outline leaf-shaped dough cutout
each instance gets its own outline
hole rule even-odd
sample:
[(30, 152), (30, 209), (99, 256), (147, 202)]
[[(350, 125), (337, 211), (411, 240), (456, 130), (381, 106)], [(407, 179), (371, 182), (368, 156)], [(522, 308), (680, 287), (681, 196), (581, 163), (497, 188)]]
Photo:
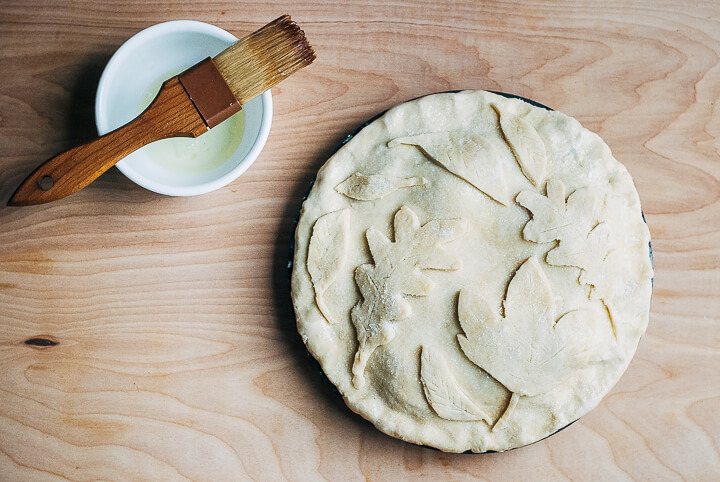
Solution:
[(459, 335), (458, 340), (463, 351), (470, 360), (490, 374), (511, 391), (519, 395), (532, 397), (550, 391), (570, 376), (574, 370), (584, 366), (589, 355), (594, 333), (603, 326), (594, 319), (594, 312), (577, 311), (566, 314), (556, 322), (554, 310), (553, 295), (548, 281), (536, 257), (531, 257), (519, 268), (510, 282), (504, 304), (506, 315), (502, 318), (488, 307), (487, 302), (475, 293), (465, 290), (460, 293), (458, 312), (460, 323), (465, 335)]
[(502, 415), (496, 422), (491, 429), (493, 432), (503, 427), (514, 411), (519, 401), (520, 396), (516, 393), (513, 392), (506, 408)]
[(521, 169), (526, 178), (536, 186), (540, 186), (545, 179), (547, 167), (546, 147), (536, 130), (527, 120), (521, 117), (504, 113), (496, 106), (492, 105), (500, 118), (500, 125), (504, 136), (510, 146)]
[(454, 421), (477, 421), (482, 420), (489, 424), (491, 423), (491, 418), (485, 411), (474, 403), (458, 383), (455, 377), (448, 367), (442, 355), (435, 350), (427, 346), (423, 346), (421, 352), (421, 381), (427, 401), (437, 415), (444, 419)]
[(461, 133), (453, 132), (438, 132), (398, 138), (391, 140), (387, 146), (391, 148), (401, 144), (415, 146), (427, 157), (442, 166), (453, 174), (464, 180), (493, 199), (504, 205), (509, 205), (509, 198), (508, 189), (505, 177), (505, 165), (503, 161), (506, 157), (507, 147), (501, 140), (479, 137), (469, 137)]
[(547, 196), (544, 196), (533, 190), (525, 190), (520, 192), (517, 197), (517, 202), (532, 213), (532, 220), (527, 223), (523, 230), (523, 236), (526, 240), (537, 243), (543, 243), (575, 236), (586, 236), (590, 229), (595, 225), (599, 207), (597, 197), (591, 189), (587, 188), (578, 189), (568, 197), (566, 202), (565, 186), (561, 181), (553, 180), (548, 180), (546, 187)]
[[(590, 286), (590, 299), (596, 299), (614, 295), (615, 286), (609, 282), (618, 278), (609, 274), (608, 270), (617, 265), (609, 250), (611, 232), (610, 225), (605, 222), (597, 223), (599, 204), (597, 197), (589, 188), (578, 189), (565, 200), (565, 186), (559, 181), (548, 180), (546, 188), (548, 194), (544, 196), (534, 191), (526, 190), (518, 194), (516, 201), (531, 212), (533, 218), (523, 228), (523, 237), (529, 241), (539, 243), (559, 241), (558, 246), (549, 251), (546, 258), (548, 264), (556, 266), (572, 266), (582, 270), (577, 282)], [(613, 263), (606, 262), (609, 255)]]
[(391, 240), (374, 228), (370, 228), (366, 234), (374, 265), (368, 264), (359, 266), (355, 272), (355, 280), (363, 298), (351, 310), (351, 318), (356, 329), (359, 344), (352, 367), (353, 383), (357, 389), (364, 385), (364, 373), (368, 360), (377, 347), (389, 343), (395, 336), (395, 323), (408, 317), (412, 311), (407, 296), (424, 296), (433, 284), (421, 271), (426, 269), (443, 270), (453, 270), (459, 267), (458, 260), (443, 254), (440, 245), (456, 239), (466, 229), (462, 220), (433, 220), (421, 226), (418, 217), (410, 208), (404, 206), (395, 214), (394, 221), (395, 242)]
[(615, 279), (606, 276), (606, 265), (605, 261), (609, 253), (610, 224), (604, 222), (599, 224), (586, 236), (580, 236), (561, 240), (558, 247), (549, 252), (546, 259), (549, 264), (557, 266), (571, 266), (581, 268), (579, 283), (591, 286), (591, 298), (593, 291), (597, 291), (596, 287), (600, 287), (599, 291), (606, 295), (612, 295), (613, 291), (607, 279)]
[(421, 186), (428, 183), (427, 179), (420, 177), (399, 178), (377, 174), (373, 175), (367, 175), (357, 172), (349, 177), (335, 188), (336, 191), (352, 199), (363, 201), (368, 201), (380, 199), (389, 195), (402, 188)]
[(346, 257), (348, 248), (349, 210), (345, 209), (327, 214), (320, 217), (313, 227), (312, 236), (310, 240), (307, 262), (307, 267), (315, 292), (316, 304), (323, 315), (330, 324), (335, 322), (324, 300), (323, 296), (338, 274), (342, 270)]

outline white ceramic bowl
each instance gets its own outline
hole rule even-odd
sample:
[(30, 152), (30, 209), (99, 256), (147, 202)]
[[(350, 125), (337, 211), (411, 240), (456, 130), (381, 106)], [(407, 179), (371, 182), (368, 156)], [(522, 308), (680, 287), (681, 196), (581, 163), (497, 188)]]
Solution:
[[(216, 26), (196, 21), (178, 20), (154, 25), (136, 34), (122, 45), (109, 61), (101, 77), (96, 96), (95, 110), (97, 130), (102, 135), (123, 125), (136, 117), (142, 108), (151, 86), (193, 65), (207, 57), (216, 55), (237, 40), (235, 36)], [(188, 196), (206, 193), (222, 187), (239, 177), (258, 157), (269, 135), (273, 110), (270, 90), (243, 106), (245, 121), (244, 132), (238, 146), (224, 163), (204, 172), (180, 172), (166, 167), (173, 159), (167, 159), (160, 163), (149, 154), (157, 155), (157, 150), (148, 152), (148, 146), (136, 151), (116, 164), (123, 174), (144, 188), (162, 194), (176, 196)]]

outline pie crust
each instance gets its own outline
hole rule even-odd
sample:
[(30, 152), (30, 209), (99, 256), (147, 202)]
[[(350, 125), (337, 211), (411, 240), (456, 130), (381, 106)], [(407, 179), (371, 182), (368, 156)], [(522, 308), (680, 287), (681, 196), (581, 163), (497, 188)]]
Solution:
[(647, 326), (653, 273), (648, 248), (650, 237), (630, 175), (600, 138), (566, 115), (482, 90), (432, 95), (394, 107), (355, 135), (321, 168), (297, 223), (292, 278), (292, 295), (300, 336), (351, 409), (394, 437), (451, 452), (502, 451), (535, 442), (557, 431), (595, 407), (625, 371)]

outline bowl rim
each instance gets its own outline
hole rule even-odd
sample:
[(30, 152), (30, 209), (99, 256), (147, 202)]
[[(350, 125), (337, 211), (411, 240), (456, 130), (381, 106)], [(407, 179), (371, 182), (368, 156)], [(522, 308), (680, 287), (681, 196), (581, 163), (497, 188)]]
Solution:
[[(136, 33), (122, 44), (114, 53), (106, 65), (100, 78), (95, 97), (95, 122), (99, 135), (103, 135), (112, 130), (107, 117), (107, 103), (105, 99), (109, 90), (108, 84), (119, 64), (134, 51), (148, 41), (171, 33), (197, 33), (204, 34), (229, 43), (233, 43), (238, 40), (234, 35), (215, 25), (193, 20), (172, 20), (152, 25)], [(158, 179), (145, 176), (124, 159), (115, 165), (127, 178), (144, 188), (160, 194), (172, 196), (192, 196), (208, 193), (223, 187), (235, 180), (247, 170), (259, 156), (269, 136), (273, 114), (273, 104), (271, 91), (267, 90), (260, 97), (262, 114), (259, 131), (248, 153), (238, 161), (236, 166), (221, 176), (205, 182), (180, 186), (167, 184)]]

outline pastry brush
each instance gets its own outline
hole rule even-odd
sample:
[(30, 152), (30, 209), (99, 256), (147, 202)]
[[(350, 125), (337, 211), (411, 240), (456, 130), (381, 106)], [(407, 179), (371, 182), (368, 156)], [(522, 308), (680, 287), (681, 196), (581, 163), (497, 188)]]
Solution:
[(19, 186), (8, 202), (12, 207), (40, 204), (60, 199), (82, 189), (127, 155), (152, 142), (171, 137), (197, 137), (239, 111), (244, 104), (271, 88), (291, 74), (313, 62), (315, 55), (302, 30), (288, 15), (284, 15), (251, 34), (241, 39), (213, 58), (209, 57), (180, 74), (164, 82), (158, 94), (148, 108), (131, 122), (93, 141), (61, 153), (42, 164)]

